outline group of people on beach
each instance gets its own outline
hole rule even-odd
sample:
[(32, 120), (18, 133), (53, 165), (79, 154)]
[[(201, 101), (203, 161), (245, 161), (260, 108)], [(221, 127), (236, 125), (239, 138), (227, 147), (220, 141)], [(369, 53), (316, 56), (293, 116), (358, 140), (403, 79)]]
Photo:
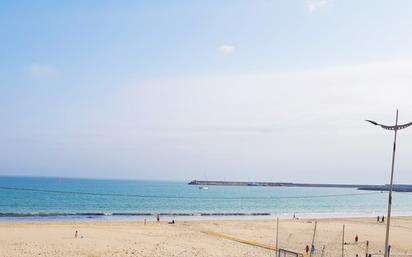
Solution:
[[(160, 214), (156, 214), (156, 221), (159, 222), (160, 222)], [(169, 224), (175, 224), (175, 220), (173, 219), (169, 222), (167, 223)], [(148, 224), (147, 223), (147, 219), (144, 219), (144, 225)]]
[(383, 223), (385, 222), (385, 219), (383, 215), (380, 219), (380, 216), (377, 216), (377, 222), (380, 223), (378, 222)]
[(314, 254), (315, 250), (315, 247), (312, 243), (310, 248), (309, 245), (306, 245), (305, 250), (307, 255), (309, 252), (309, 250), (311, 254)]

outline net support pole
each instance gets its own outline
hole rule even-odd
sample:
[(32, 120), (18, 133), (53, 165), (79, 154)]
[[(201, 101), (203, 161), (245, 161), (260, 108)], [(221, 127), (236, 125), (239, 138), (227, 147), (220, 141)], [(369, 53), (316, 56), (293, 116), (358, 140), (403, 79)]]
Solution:
[(368, 250), (369, 246), (369, 242), (367, 239), (366, 244), (366, 252), (365, 257), (368, 257), (368, 252), (369, 248)]
[(312, 255), (312, 246), (314, 246), (316, 231), (317, 225), (317, 221), (315, 221), (314, 231), (313, 234), (312, 241), (311, 245), (310, 254), (309, 256), (311, 257)]
[(279, 250), (278, 246), (279, 236), (279, 218), (277, 217), (276, 233), (276, 244), (275, 246), (277, 254)]
[(345, 224), (343, 224), (343, 228), (342, 239), (342, 244), (341, 253), (341, 257), (344, 257), (344, 251), (345, 237)]

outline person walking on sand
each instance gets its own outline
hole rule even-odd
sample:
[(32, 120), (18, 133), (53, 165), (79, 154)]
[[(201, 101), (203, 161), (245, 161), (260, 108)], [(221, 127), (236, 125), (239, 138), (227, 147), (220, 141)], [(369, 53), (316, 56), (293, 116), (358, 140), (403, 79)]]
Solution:
[(384, 220), (384, 216), (382, 216), (381, 222), (384, 223), (385, 219)]
[(157, 222), (160, 222), (160, 215), (158, 213), (156, 216)]
[(377, 221), (379, 224), (380, 218), (380, 216), (377, 216)]
[(309, 252), (309, 245), (306, 245), (306, 246), (305, 250), (307, 255)]
[(73, 237), (77, 238), (78, 236), (78, 231), (76, 229), (75, 234), (75, 236)]
[(356, 233), (355, 239), (355, 243), (357, 243), (359, 238), (358, 239), (358, 235)]

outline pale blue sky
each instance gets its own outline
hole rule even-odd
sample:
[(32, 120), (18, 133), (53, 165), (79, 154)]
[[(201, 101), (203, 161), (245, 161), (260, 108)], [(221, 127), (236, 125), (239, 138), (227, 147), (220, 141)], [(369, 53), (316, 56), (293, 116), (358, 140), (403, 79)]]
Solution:
[[(0, 171), (0, 175), (27, 175), (188, 180), (196, 179), (273, 180), (279, 181), (387, 183), (392, 136), (362, 122), (366, 118), (392, 123), (396, 106), (401, 109), (401, 121), (412, 121), (412, 32), (412, 1), (340, 0), (238, 1), (0, 1)], [(401, 133), (396, 179), (401, 183), (412, 183), (412, 129)]]

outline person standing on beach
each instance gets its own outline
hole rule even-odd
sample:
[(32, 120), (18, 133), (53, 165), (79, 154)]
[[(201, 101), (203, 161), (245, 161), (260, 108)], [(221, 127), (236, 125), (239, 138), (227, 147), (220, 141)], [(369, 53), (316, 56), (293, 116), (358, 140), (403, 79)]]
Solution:
[(158, 213), (156, 216), (157, 222), (160, 222), (160, 215)]
[(380, 216), (377, 216), (377, 221), (379, 224), (380, 218)]
[(306, 245), (306, 249), (305, 250), (307, 255), (309, 252), (309, 245)]

